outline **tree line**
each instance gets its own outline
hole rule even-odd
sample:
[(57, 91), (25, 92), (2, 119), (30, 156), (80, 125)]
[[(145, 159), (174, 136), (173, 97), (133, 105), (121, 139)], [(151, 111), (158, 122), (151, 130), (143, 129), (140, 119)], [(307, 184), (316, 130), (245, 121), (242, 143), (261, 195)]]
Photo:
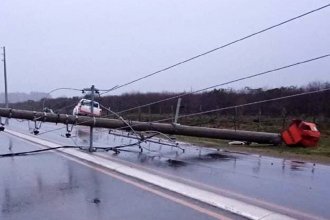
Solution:
[[(186, 95), (182, 98), (180, 114), (188, 114), (220, 108), (245, 104), (253, 102), (265, 100), (307, 92), (321, 89), (330, 88), (330, 82), (314, 82), (305, 86), (297, 87), (298, 86), (283, 87), (270, 89), (260, 88), (255, 89), (248, 87), (239, 90), (231, 89), (215, 89), (211, 91), (200, 93)], [(253, 115), (260, 114), (272, 116), (278, 116), (282, 114), (297, 115), (306, 115), (312, 117), (330, 117), (330, 91), (326, 91), (320, 93), (312, 94), (276, 101), (253, 105), (240, 108), (221, 111), (220, 114), (225, 115), (232, 115), (234, 110), (242, 115)], [(131, 108), (182, 94), (169, 92), (155, 93), (137, 93), (125, 93), (121, 95), (113, 95), (102, 97), (97, 97), (96, 100), (106, 107), (113, 111), (118, 112)], [(64, 113), (71, 114), (74, 106), (82, 97), (43, 99), (39, 101), (30, 100), (23, 102), (10, 104), (10, 107), (14, 108), (39, 111), (44, 107), (48, 107), (59, 113)], [(161, 114), (173, 115), (175, 111), (177, 103), (177, 99), (173, 99), (168, 101), (137, 109), (125, 113), (125, 115), (134, 114)]]

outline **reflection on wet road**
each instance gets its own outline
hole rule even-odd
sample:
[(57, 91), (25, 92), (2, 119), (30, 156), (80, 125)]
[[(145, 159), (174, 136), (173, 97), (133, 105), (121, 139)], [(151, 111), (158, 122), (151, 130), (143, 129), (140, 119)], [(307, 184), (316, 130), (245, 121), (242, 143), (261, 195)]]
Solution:
[[(177, 148), (154, 143), (143, 143), (143, 153), (140, 153), (138, 148), (134, 147), (128, 148), (133, 152), (122, 152), (119, 154), (114, 154), (110, 152), (104, 154), (115, 159), (131, 162), (140, 166), (159, 171), (174, 176), (201, 183), (213, 188), (218, 189), (233, 195), (238, 195), (242, 197), (246, 197), (266, 205), (271, 205), (275, 209), (285, 210), (289, 211), (296, 210), (296, 213), (301, 214), (306, 213), (310, 215), (326, 218), (330, 218), (330, 207), (327, 201), (330, 194), (330, 190), (327, 183), (330, 182), (330, 167), (325, 165), (300, 162), (260, 156), (236, 153), (193, 146), (186, 144), (180, 144), (185, 150), (184, 152)], [(74, 144), (88, 146), (89, 136), (88, 128), (79, 127), (75, 128), (70, 139), (64, 138), (65, 129), (55, 131), (43, 134), (40, 137), (60, 143), (73, 145)], [(103, 129), (96, 129), (95, 134), (95, 146), (106, 147), (132, 143), (135, 141), (125, 137), (108, 134), (108, 131)], [(26, 133), (28, 132), (27, 126), (27, 122), (21, 123), (12, 120), (11, 128)], [(63, 127), (63, 125), (44, 124), (41, 131), (45, 131), (57, 128)], [(125, 136), (124, 131), (121, 135)]]
[[(211, 216), (155, 194), (137, 187), (117, 178), (107, 175), (51, 152), (41, 154), (24, 156), (0, 158), (0, 171), (1, 175), (0, 184), (0, 220), (11, 219), (76, 219), (82, 220), (87, 219), (136, 219), (215, 219)], [(32, 144), (18, 139), (1, 132), (0, 139), (1, 144), (0, 153), (6, 153), (12, 151), (23, 151), (37, 149), (39, 147)]]

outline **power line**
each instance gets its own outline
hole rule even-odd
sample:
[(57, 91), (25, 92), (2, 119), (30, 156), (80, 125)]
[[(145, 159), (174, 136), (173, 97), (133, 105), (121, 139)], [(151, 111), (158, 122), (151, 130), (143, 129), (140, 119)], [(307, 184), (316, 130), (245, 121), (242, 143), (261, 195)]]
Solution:
[(77, 102), (75, 102), (71, 104), (57, 109), (55, 107), (64, 105), (62, 104), (64, 103), (60, 103), (50, 108), (56, 113), (60, 113), (62, 110), (65, 110), (73, 107), (77, 105)]
[[(177, 118), (182, 118), (200, 115), (216, 112), (226, 110), (232, 109), (259, 104), (275, 101), (287, 99), (301, 96), (306, 95), (324, 92), (326, 91), (330, 91), (330, 88), (324, 88), (326, 89), (322, 89), (314, 91), (305, 92), (291, 95), (274, 98), (257, 101), (243, 104), (231, 106), (204, 111), (199, 112), (190, 114), (182, 115)], [(174, 118), (175, 117), (170, 117), (172, 118), (163, 119), (155, 121), (156, 122), (160, 122), (164, 121), (173, 120)]]
[[(224, 48), (231, 45), (252, 37), (285, 24), (303, 17), (308, 15), (326, 8), (330, 6), (330, 3), (319, 8), (312, 10), (300, 15), (284, 21), (275, 25), (269, 27), (231, 42), (218, 47), (195, 56), (182, 61), (170, 66), (157, 71), (129, 82), (118, 86), (118, 85), (110, 89), (106, 90), (102, 90), (100, 91), (106, 91), (100, 94), (104, 94), (114, 90), (131, 84), (159, 73), (170, 69), (198, 58), (204, 56), (208, 54)], [(192, 93), (187, 93), (177, 96), (162, 100), (144, 105), (133, 108), (120, 112), (120, 113), (147, 106), (176, 98), (202, 91), (219, 86), (224, 85), (235, 82), (245, 79), (254, 77), (250, 76), (246, 77), (240, 79), (210, 87), (200, 90), (198, 90)], [(328, 55), (301, 62), (284, 67), (265, 72), (263, 73), (265, 74), (268, 72), (272, 72), (283, 69), (287, 68), (304, 63), (310, 62), (314, 60), (324, 58), (330, 55)], [(50, 93), (60, 89), (69, 89), (81, 91), (80, 89), (68, 88), (60, 88), (51, 91), (47, 95), (47, 97)], [(262, 73), (258, 74), (262, 76)], [(45, 98), (44, 101), (45, 103)], [(44, 102), (43, 105), (44, 107)], [(59, 129), (54, 129), (57, 130)]]
[[(178, 118), (182, 118), (195, 116), (200, 115), (227, 110), (243, 107), (248, 106), (270, 102), (275, 101), (282, 100), (305, 95), (319, 93), (323, 92), (328, 91), (330, 90), (330, 88), (327, 88), (319, 90), (306, 92), (296, 94), (285, 96), (269, 99), (252, 102), (238, 105), (229, 106), (221, 108), (218, 108), (210, 110), (200, 112), (189, 114), (179, 116)], [(168, 118), (154, 121), (149, 122), (151, 123), (155, 123), (167, 121), (173, 121), (174, 117), (172, 117)], [(128, 127), (124, 126), (117, 129), (119, 130), (127, 128)], [(130, 125), (133, 127), (134, 127), (134, 125)]]
[(100, 107), (115, 115), (116, 117), (128, 126), (131, 130), (137, 137), (141, 137), (130, 125), (123, 117), (119, 115), (115, 112), (111, 110), (100, 104)]
[(77, 146), (58, 146), (60, 147), (55, 147), (43, 149), (34, 150), (30, 151), (19, 152), (13, 153), (0, 154), (0, 158), (7, 157), (21, 156), (25, 156), (31, 154), (35, 154), (37, 153), (49, 151), (61, 149), (76, 148), (81, 148)]
[(118, 89), (123, 87), (134, 83), (152, 76), (157, 74), (168, 70), (174, 68), (178, 66), (194, 60), (201, 57), (209, 54), (224, 48), (239, 42), (255, 36), (265, 32), (283, 25), (293, 21), (299, 19), (308, 15), (326, 8), (330, 6), (330, 4), (328, 4), (313, 10), (307, 12), (297, 16), (281, 22), (277, 24), (273, 25), (269, 27), (253, 33), (238, 39), (223, 45), (207, 51), (197, 55), (184, 60), (159, 70), (146, 75), (136, 79), (128, 82), (121, 85), (116, 86), (100, 94), (102, 95), (114, 90)]
[[(221, 86), (236, 82), (255, 77), (269, 73), (274, 72), (292, 67), (300, 65), (314, 61), (321, 59), (326, 58), (330, 56), (330, 53), (325, 55), (298, 62), (288, 65), (280, 67), (274, 69), (259, 73), (251, 75), (219, 84), (202, 89), (194, 91), (189, 93), (185, 93), (180, 95), (178, 95), (146, 104), (135, 107), (116, 113), (117, 117), (121, 113), (144, 107), (162, 102), (185, 96), (191, 94), (192, 94), (203, 91), (220, 86)], [(59, 130), (66, 128), (65, 126), (63, 127), (54, 129), (39, 133), (39, 135)], [(169, 118), (161, 120), (157, 121), (153, 121), (155, 122), (159, 122), (169, 120), (174, 118)], [(95, 119), (91, 119), (83, 122), (83, 123), (94, 120)], [(181, 118), (185, 116), (179, 116), (179, 118)], [(114, 112), (111, 112), (112, 115), (114, 115)], [(105, 118), (112, 116), (110, 115), (106, 117)], [(187, 116), (184, 117), (188, 117), (189, 116)]]
[[(264, 103), (281, 100), (297, 97), (305, 95), (314, 94), (323, 92), (328, 91), (330, 90), (330, 88), (324, 88), (326, 89), (322, 89), (314, 91), (305, 92), (291, 95), (285, 96), (269, 99), (252, 102), (238, 105), (231, 106), (220, 108), (204, 111), (190, 114), (184, 115), (179, 116), (179, 118), (191, 117), (194, 116), (211, 113), (220, 111), (225, 110), (233, 109), (241, 107), (250, 106), (258, 104)], [(58, 130), (64, 129), (65, 127), (66, 126), (54, 129), (39, 133), (39, 135)], [(171, 117), (169, 118), (163, 119), (155, 121), (150, 122), (150, 123), (168, 121), (168, 120), (172, 120), (175, 118)], [(83, 124), (89, 121), (94, 121), (94, 117), (93, 119), (89, 119), (80, 123), (79, 123), (75, 125)], [(124, 127), (117, 128), (118, 130), (128, 128), (128, 126), (124, 126)], [(130, 128), (134, 127), (134, 125), (129, 125)]]
[(156, 101), (142, 105), (134, 107), (121, 111), (117, 112), (119, 114), (133, 110), (140, 108), (145, 107), (163, 102), (178, 98), (192, 94), (193, 94), (204, 91), (221, 86), (222, 86), (237, 82), (252, 78), (270, 73), (285, 69), (304, 64), (329, 57), (330, 55), (330, 54), (326, 54), (326, 55), (321, 56), (302, 61), (276, 68), (270, 70), (255, 74), (250, 75), (233, 80), (226, 82), (207, 87), (205, 88), (190, 92), (177, 95), (167, 98)]
[(74, 88), (62, 87), (64, 88), (57, 88), (50, 91), (49, 91), (43, 99), (42, 111), (43, 110), (45, 106), (45, 102), (47, 98), (48, 99), (50, 94), (56, 91), (63, 90), (69, 90), (78, 91), (82, 91), (82, 89), (78, 89)]
[[(326, 58), (330, 56), (330, 54), (325, 55), (298, 62), (288, 65), (280, 67), (270, 70), (255, 74), (250, 75), (248, 76), (233, 80), (223, 83), (212, 86), (202, 89), (194, 91), (189, 93), (185, 93), (180, 95), (178, 95), (164, 99), (153, 102), (135, 107), (125, 110), (115, 113), (118, 114), (118, 115), (125, 112), (155, 104), (170, 100), (181, 97), (199, 92), (205, 91), (209, 89), (225, 85), (236, 82), (255, 77), (269, 73), (274, 72), (292, 67), (315, 61), (321, 59)], [(48, 130), (49, 131), (40, 132), (39, 135), (59, 130), (66, 128), (66, 126), (62, 126), (64, 127)], [(158, 121), (153, 121), (155, 122), (159, 122), (169, 120), (173, 118), (168, 118), (170, 119), (166, 119)], [(114, 115), (113, 111), (109, 116), (103, 118), (107, 118), (113, 115)], [(92, 121), (95, 119), (86, 120), (84, 123), (88, 121)], [(180, 119), (184, 116), (179, 116)]]

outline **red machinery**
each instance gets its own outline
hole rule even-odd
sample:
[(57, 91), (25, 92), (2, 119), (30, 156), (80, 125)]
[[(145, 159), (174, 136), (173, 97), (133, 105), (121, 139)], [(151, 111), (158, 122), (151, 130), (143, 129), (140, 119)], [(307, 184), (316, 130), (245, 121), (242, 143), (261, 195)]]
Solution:
[(316, 127), (317, 126), (313, 123), (307, 122), (300, 120), (293, 120), (288, 129), (283, 132), (282, 133), (282, 138), (286, 145), (291, 146), (298, 146), (298, 145), (306, 147), (315, 147), (317, 144), (320, 138), (320, 133)]

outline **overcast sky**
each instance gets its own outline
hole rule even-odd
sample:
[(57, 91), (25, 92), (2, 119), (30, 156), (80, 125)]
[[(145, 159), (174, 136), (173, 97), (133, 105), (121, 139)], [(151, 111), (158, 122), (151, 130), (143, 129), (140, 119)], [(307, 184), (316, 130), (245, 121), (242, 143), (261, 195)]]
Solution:
[[(0, 0), (0, 45), (6, 46), (9, 88), (10, 92), (48, 91), (60, 87), (84, 88), (94, 84), (101, 89), (110, 88), (150, 73), (185, 59), (229, 42), (259, 30), (329, 3), (329, 1), (296, 0), (286, 1), (270, 0), (266, 1), (244, 0), (231, 1), (209, 0), (145, 0), (141, 1), (80, 0)], [(330, 53), (330, 7), (321, 11), (262, 34), (173, 69), (117, 90), (114, 94), (136, 91), (144, 92), (153, 91), (185, 91), (195, 90), (215, 84), (318, 56)], [(303, 85), (313, 81), (330, 81), (330, 57), (323, 60), (234, 84), (226, 87), (240, 88), (247, 87), (275, 87), (291, 85)], [(59, 92), (52, 95), (74, 95), (74, 92)], [(1, 76), (0, 91), (3, 91), (3, 77)], [(4, 72), (1, 67), (0, 74)]]

